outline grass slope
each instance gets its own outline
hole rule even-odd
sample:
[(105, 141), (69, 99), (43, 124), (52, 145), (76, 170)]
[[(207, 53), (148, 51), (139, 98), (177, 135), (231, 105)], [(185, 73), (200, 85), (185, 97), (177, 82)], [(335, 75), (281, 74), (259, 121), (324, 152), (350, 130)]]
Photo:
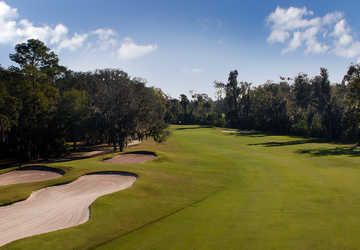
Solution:
[(140, 175), (132, 188), (100, 198), (91, 207), (91, 221), (77, 227), (20, 240), (7, 245), (3, 249), (262, 249), (358, 249), (360, 245), (360, 181), (360, 153), (349, 146), (322, 143), (307, 139), (283, 136), (267, 136), (259, 134), (221, 134), (221, 129), (201, 128), (194, 126), (173, 126), (173, 135), (167, 144), (157, 145), (149, 142), (135, 149), (142, 150), (154, 150), (160, 158), (142, 165), (114, 165), (102, 163), (96, 158), (49, 165), (63, 168), (66, 172), (65, 178), (39, 183), (14, 185), (0, 188), (0, 204), (23, 199), (32, 191), (42, 187), (72, 180), (85, 173), (93, 171), (114, 170), (130, 171)]

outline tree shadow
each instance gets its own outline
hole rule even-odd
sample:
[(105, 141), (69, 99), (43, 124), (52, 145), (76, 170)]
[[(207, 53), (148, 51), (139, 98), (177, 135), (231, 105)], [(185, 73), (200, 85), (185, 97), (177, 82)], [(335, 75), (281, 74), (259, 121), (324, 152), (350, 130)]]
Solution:
[(264, 137), (268, 136), (268, 135), (261, 131), (249, 130), (237, 130), (233, 129), (235, 130), (222, 130), (222, 133), (226, 135), (233, 135), (237, 136), (256, 137)]
[(19, 171), (36, 170), (45, 171), (54, 172), (63, 175), (65, 174), (65, 170), (64, 172), (62, 169), (50, 167), (38, 165), (33, 165), (31, 166), (26, 166), (15, 169), (14, 171)]
[(327, 142), (326, 140), (322, 139), (307, 139), (303, 140), (296, 140), (292, 141), (278, 142), (274, 141), (262, 143), (248, 144), (250, 146), (256, 146), (273, 147), (285, 146), (298, 145), (310, 143), (322, 143)]
[(174, 129), (176, 130), (191, 130), (196, 129), (209, 128), (213, 128), (213, 126), (207, 125), (201, 125), (203, 126), (193, 127), (184, 127)]
[(345, 155), (349, 156), (356, 157), (360, 156), (360, 150), (356, 147), (358, 146), (353, 146), (351, 147), (340, 147), (324, 149), (325, 148), (309, 149), (303, 149), (296, 151), (296, 153), (301, 154), (308, 154), (312, 156), (332, 156)]
[(1, 170), (14, 167), (20, 166), (22, 164), (18, 163), (15, 159), (1, 159), (0, 162), (0, 170)]
[(122, 154), (124, 155), (129, 154), (133, 154), (146, 155), (150, 155), (158, 157), (157, 156), (157, 154), (153, 152), (149, 151), (129, 151), (131, 152), (126, 152)]
[(235, 134), (236, 136), (240, 136), (245, 137), (243, 136), (250, 137), (258, 138), (262, 137), (266, 137), (269, 136), (261, 132), (255, 131), (240, 131)]

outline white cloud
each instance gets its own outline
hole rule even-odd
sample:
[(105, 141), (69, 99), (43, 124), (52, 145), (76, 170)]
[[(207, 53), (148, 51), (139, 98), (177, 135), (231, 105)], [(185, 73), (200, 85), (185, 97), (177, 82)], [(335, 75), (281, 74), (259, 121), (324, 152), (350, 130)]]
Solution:
[(5, 20), (10, 19), (17, 18), (18, 15), (17, 10), (16, 8), (12, 8), (3, 1), (0, 1), (0, 20)]
[(62, 40), (67, 36), (68, 31), (67, 27), (61, 24), (58, 24), (53, 31), (53, 35), (51, 39), (50, 38), (50, 43), (53, 44), (59, 43)]
[(87, 36), (85, 33), (80, 35), (76, 33), (71, 37), (68, 37), (68, 29), (65, 25), (61, 24), (56, 25), (53, 29), (47, 25), (43, 25), (37, 26), (33, 24), (33, 23), (26, 19), (22, 19), (18, 20), (19, 15), (17, 9), (10, 6), (3, 1), (0, 1), (0, 43), (5, 44), (14, 44), (18, 43), (23, 42), (29, 39), (38, 39), (44, 42), (54, 46), (58, 49), (68, 49), (73, 50), (79, 47)]
[(118, 57), (125, 60), (134, 59), (143, 56), (152, 52), (156, 50), (157, 49), (157, 45), (156, 44), (144, 45), (139, 45), (135, 43), (130, 37), (124, 39), (124, 41), (121, 45), (117, 52), (118, 52)]
[(338, 41), (339, 45), (344, 46), (345, 46), (351, 43), (352, 39), (352, 37), (350, 34), (351, 31), (349, 27), (348, 27), (345, 19), (342, 19), (338, 22), (337, 22), (334, 28), (332, 35), (338, 39)]
[(324, 25), (331, 25), (339, 20), (343, 18), (343, 13), (338, 11), (334, 11), (336, 12), (327, 13), (322, 19)]
[(286, 41), (289, 38), (290, 34), (290, 33), (284, 30), (278, 29), (274, 29), (271, 33), (267, 40), (271, 43), (278, 42), (282, 43)]
[(116, 36), (117, 36), (115, 31), (111, 29), (101, 28), (92, 32), (92, 34), (96, 35), (98, 38), (98, 39), (97, 43), (99, 48), (103, 51), (115, 47), (118, 43)]
[[(282, 53), (287, 53), (287, 52), (296, 50), (299, 46), (300, 47), (303, 41), (302, 33), (300, 32), (295, 32), (294, 31), (292, 40), (289, 42), (288, 47), (283, 50)], [(286, 40), (281, 40), (283, 41), (279, 41), (279, 42), (283, 42)]]
[(337, 11), (329, 13), (322, 17), (315, 17), (313, 11), (309, 10), (305, 7), (301, 8), (291, 7), (287, 9), (277, 7), (274, 12), (270, 13), (266, 20), (270, 28), (270, 33), (267, 39), (268, 43), (282, 43), (287, 45), (282, 51), (282, 53), (287, 53), (296, 50), (300, 48), (304, 48), (304, 52), (308, 54), (318, 54), (330, 52), (336, 55), (351, 58), (360, 56), (360, 42), (354, 40), (349, 27), (344, 17), (343, 13)]
[(311, 18), (307, 19), (304, 17), (313, 15), (313, 11), (308, 11), (306, 7), (300, 8), (291, 7), (287, 9), (283, 9), (278, 6), (275, 11), (268, 16), (267, 21), (272, 26), (273, 30), (291, 31), (291, 30), (316, 26), (321, 22), (321, 18)]
[(302, 33), (302, 35), (306, 44), (306, 48), (305, 52), (307, 53), (311, 53), (318, 54), (326, 52), (329, 48), (330, 47), (325, 44), (322, 44), (322, 43), (318, 41), (317, 36), (319, 32), (319, 28), (315, 26), (316, 27), (313, 27), (309, 28)]
[(64, 39), (68, 32), (67, 28), (61, 24), (56, 25), (54, 29), (46, 25), (40, 26), (36, 26), (27, 19), (23, 19), (17, 20), (19, 15), (17, 9), (13, 8), (5, 3), (4, 1), (0, 1), (0, 43), (5, 44), (12, 44), (25, 41), (30, 38), (39, 39), (43, 41), (48, 42), (51, 44), (57, 43)]
[(16, 22), (11, 21), (2, 23), (0, 19), (0, 28), (1, 26), (0, 33), (0, 43), (5, 44), (3, 43), (7, 43), (10, 40), (14, 40), (16, 37)]
[(16, 36), (16, 22), (13, 21), (13, 19), (17, 18), (18, 14), (16, 9), (9, 6), (4, 2), (0, 1), (0, 43), (5, 43), (9, 40), (13, 40)]
[(77, 33), (69, 34), (68, 28), (63, 24), (58, 24), (54, 27), (46, 25), (36, 25), (26, 19), (18, 19), (19, 15), (17, 9), (13, 8), (3, 1), (0, 0), (0, 44), (13, 44), (24, 42), (29, 39), (38, 39), (53, 47), (58, 53), (64, 50), (75, 51), (81, 49), (90, 53), (96, 53), (100, 51), (107, 51), (110, 53), (117, 49), (119, 58), (126, 60), (143, 56), (157, 49), (157, 45), (139, 45), (135, 43), (130, 39), (125, 39), (119, 48), (118, 45), (117, 34), (114, 30), (107, 28), (102, 28), (83, 33)]
[(31, 38), (36, 39), (38, 39), (44, 41), (48, 41), (52, 36), (53, 31), (50, 27), (46, 26), (41, 26), (35, 27), (32, 23), (25, 19), (21, 19), (18, 23), (16, 31), (17, 37), (17, 41), (15, 42), (22, 42), (27, 40)]
[(56, 49), (57, 51), (61, 51), (63, 49), (68, 49), (72, 51), (74, 51), (79, 48), (83, 46), (84, 43), (88, 36), (87, 34), (79, 34), (75, 33), (73, 37), (69, 39), (67, 38), (61, 41), (57, 48)]
[[(349, 58), (359, 57), (360, 55), (360, 41), (357, 41), (350, 44), (350, 45), (345, 47), (339, 46), (335, 47), (335, 49), (333, 50), (336, 55), (344, 57)], [(360, 60), (360, 58), (357, 59)]]
[(99, 36), (99, 39), (103, 40), (107, 40), (110, 39), (116, 35), (116, 32), (111, 29), (99, 28), (101, 29), (96, 29), (98, 30), (93, 31), (93, 34), (95, 34)]

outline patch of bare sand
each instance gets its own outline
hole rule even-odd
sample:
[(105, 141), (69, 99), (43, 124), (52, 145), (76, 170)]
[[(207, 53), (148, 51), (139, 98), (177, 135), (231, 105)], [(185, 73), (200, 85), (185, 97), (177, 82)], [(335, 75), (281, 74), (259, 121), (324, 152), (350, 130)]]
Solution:
[(22, 183), (33, 182), (43, 181), (58, 178), (62, 176), (63, 175), (55, 171), (46, 170), (46, 168), (40, 169), (29, 168), (29, 169), (24, 168), (22, 169), (16, 170), (5, 173), (0, 175), (0, 186)]
[[(106, 153), (106, 151), (102, 150), (98, 150), (96, 151), (92, 151), (82, 154), (81, 157), (91, 157), (100, 155), (104, 153)], [(141, 143), (142, 142), (138, 140), (134, 140), (132, 141), (127, 145), (129, 146), (133, 146), (137, 145)]]
[(121, 164), (140, 164), (145, 163), (145, 162), (156, 158), (156, 155), (148, 153), (143, 153), (145, 154), (139, 153), (128, 153), (124, 154), (121, 154), (109, 159), (102, 161), (106, 163)]
[(100, 154), (101, 154), (105, 151), (90, 151), (92, 152), (88, 152), (82, 155), (84, 157), (90, 157)]
[(89, 207), (98, 197), (125, 189), (131, 186), (136, 181), (136, 176), (131, 174), (116, 172), (107, 172), (103, 173), (90, 174), (83, 176), (71, 183), (63, 185), (50, 187), (33, 192), (27, 200), (13, 204), (8, 206), (0, 207), (0, 246), (19, 239), (48, 232), (71, 227), (84, 223), (89, 220), (90, 214)]
[(128, 142), (128, 146), (132, 146), (140, 144), (142, 142), (139, 140), (132, 140), (129, 144)]

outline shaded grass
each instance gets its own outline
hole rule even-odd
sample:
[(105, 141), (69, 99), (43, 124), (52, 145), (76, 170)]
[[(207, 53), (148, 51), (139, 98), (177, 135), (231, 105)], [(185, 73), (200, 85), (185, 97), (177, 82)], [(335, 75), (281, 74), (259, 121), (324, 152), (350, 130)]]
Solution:
[(360, 156), (360, 150), (355, 146), (344, 146), (342, 147), (327, 148), (307, 149), (303, 149), (296, 151), (300, 154), (308, 154), (314, 156), (322, 156), (341, 155), (345, 155), (355, 157), (356, 155), (356, 157)]
[(48, 166), (61, 168), (66, 172), (64, 177), (46, 182), (16, 185), (0, 188), (0, 203), (18, 197), (26, 197), (31, 191), (45, 186), (72, 180), (85, 173), (99, 171), (125, 171), (137, 174), (139, 178), (131, 188), (99, 198), (91, 208), (91, 218), (89, 222), (79, 226), (17, 241), (5, 246), (3, 249), (218, 249), (357, 249), (360, 244), (359, 234), (360, 230), (360, 158), (344, 153), (320, 155), (310, 153), (319, 150), (332, 150), (337, 147), (349, 147), (345, 145), (336, 145), (286, 136), (248, 135), (225, 134), (216, 128), (201, 128), (197, 126), (172, 126), (173, 134), (166, 144), (145, 143), (132, 149), (142, 151), (152, 151), (159, 155), (157, 159), (141, 165), (114, 165), (101, 163), (101, 157), (56, 164), (48, 164)]
[(308, 139), (304, 140), (298, 140), (290, 141), (280, 142), (274, 141), (261, 143), (249, 144), (247, 145), (252, 146), (257, 146), (274, 147), (284, 146), (297, 145), (305, 144), (310, 143), (314, 143), (319, 142), (317, 143), (323, 142), (319, 139)]

